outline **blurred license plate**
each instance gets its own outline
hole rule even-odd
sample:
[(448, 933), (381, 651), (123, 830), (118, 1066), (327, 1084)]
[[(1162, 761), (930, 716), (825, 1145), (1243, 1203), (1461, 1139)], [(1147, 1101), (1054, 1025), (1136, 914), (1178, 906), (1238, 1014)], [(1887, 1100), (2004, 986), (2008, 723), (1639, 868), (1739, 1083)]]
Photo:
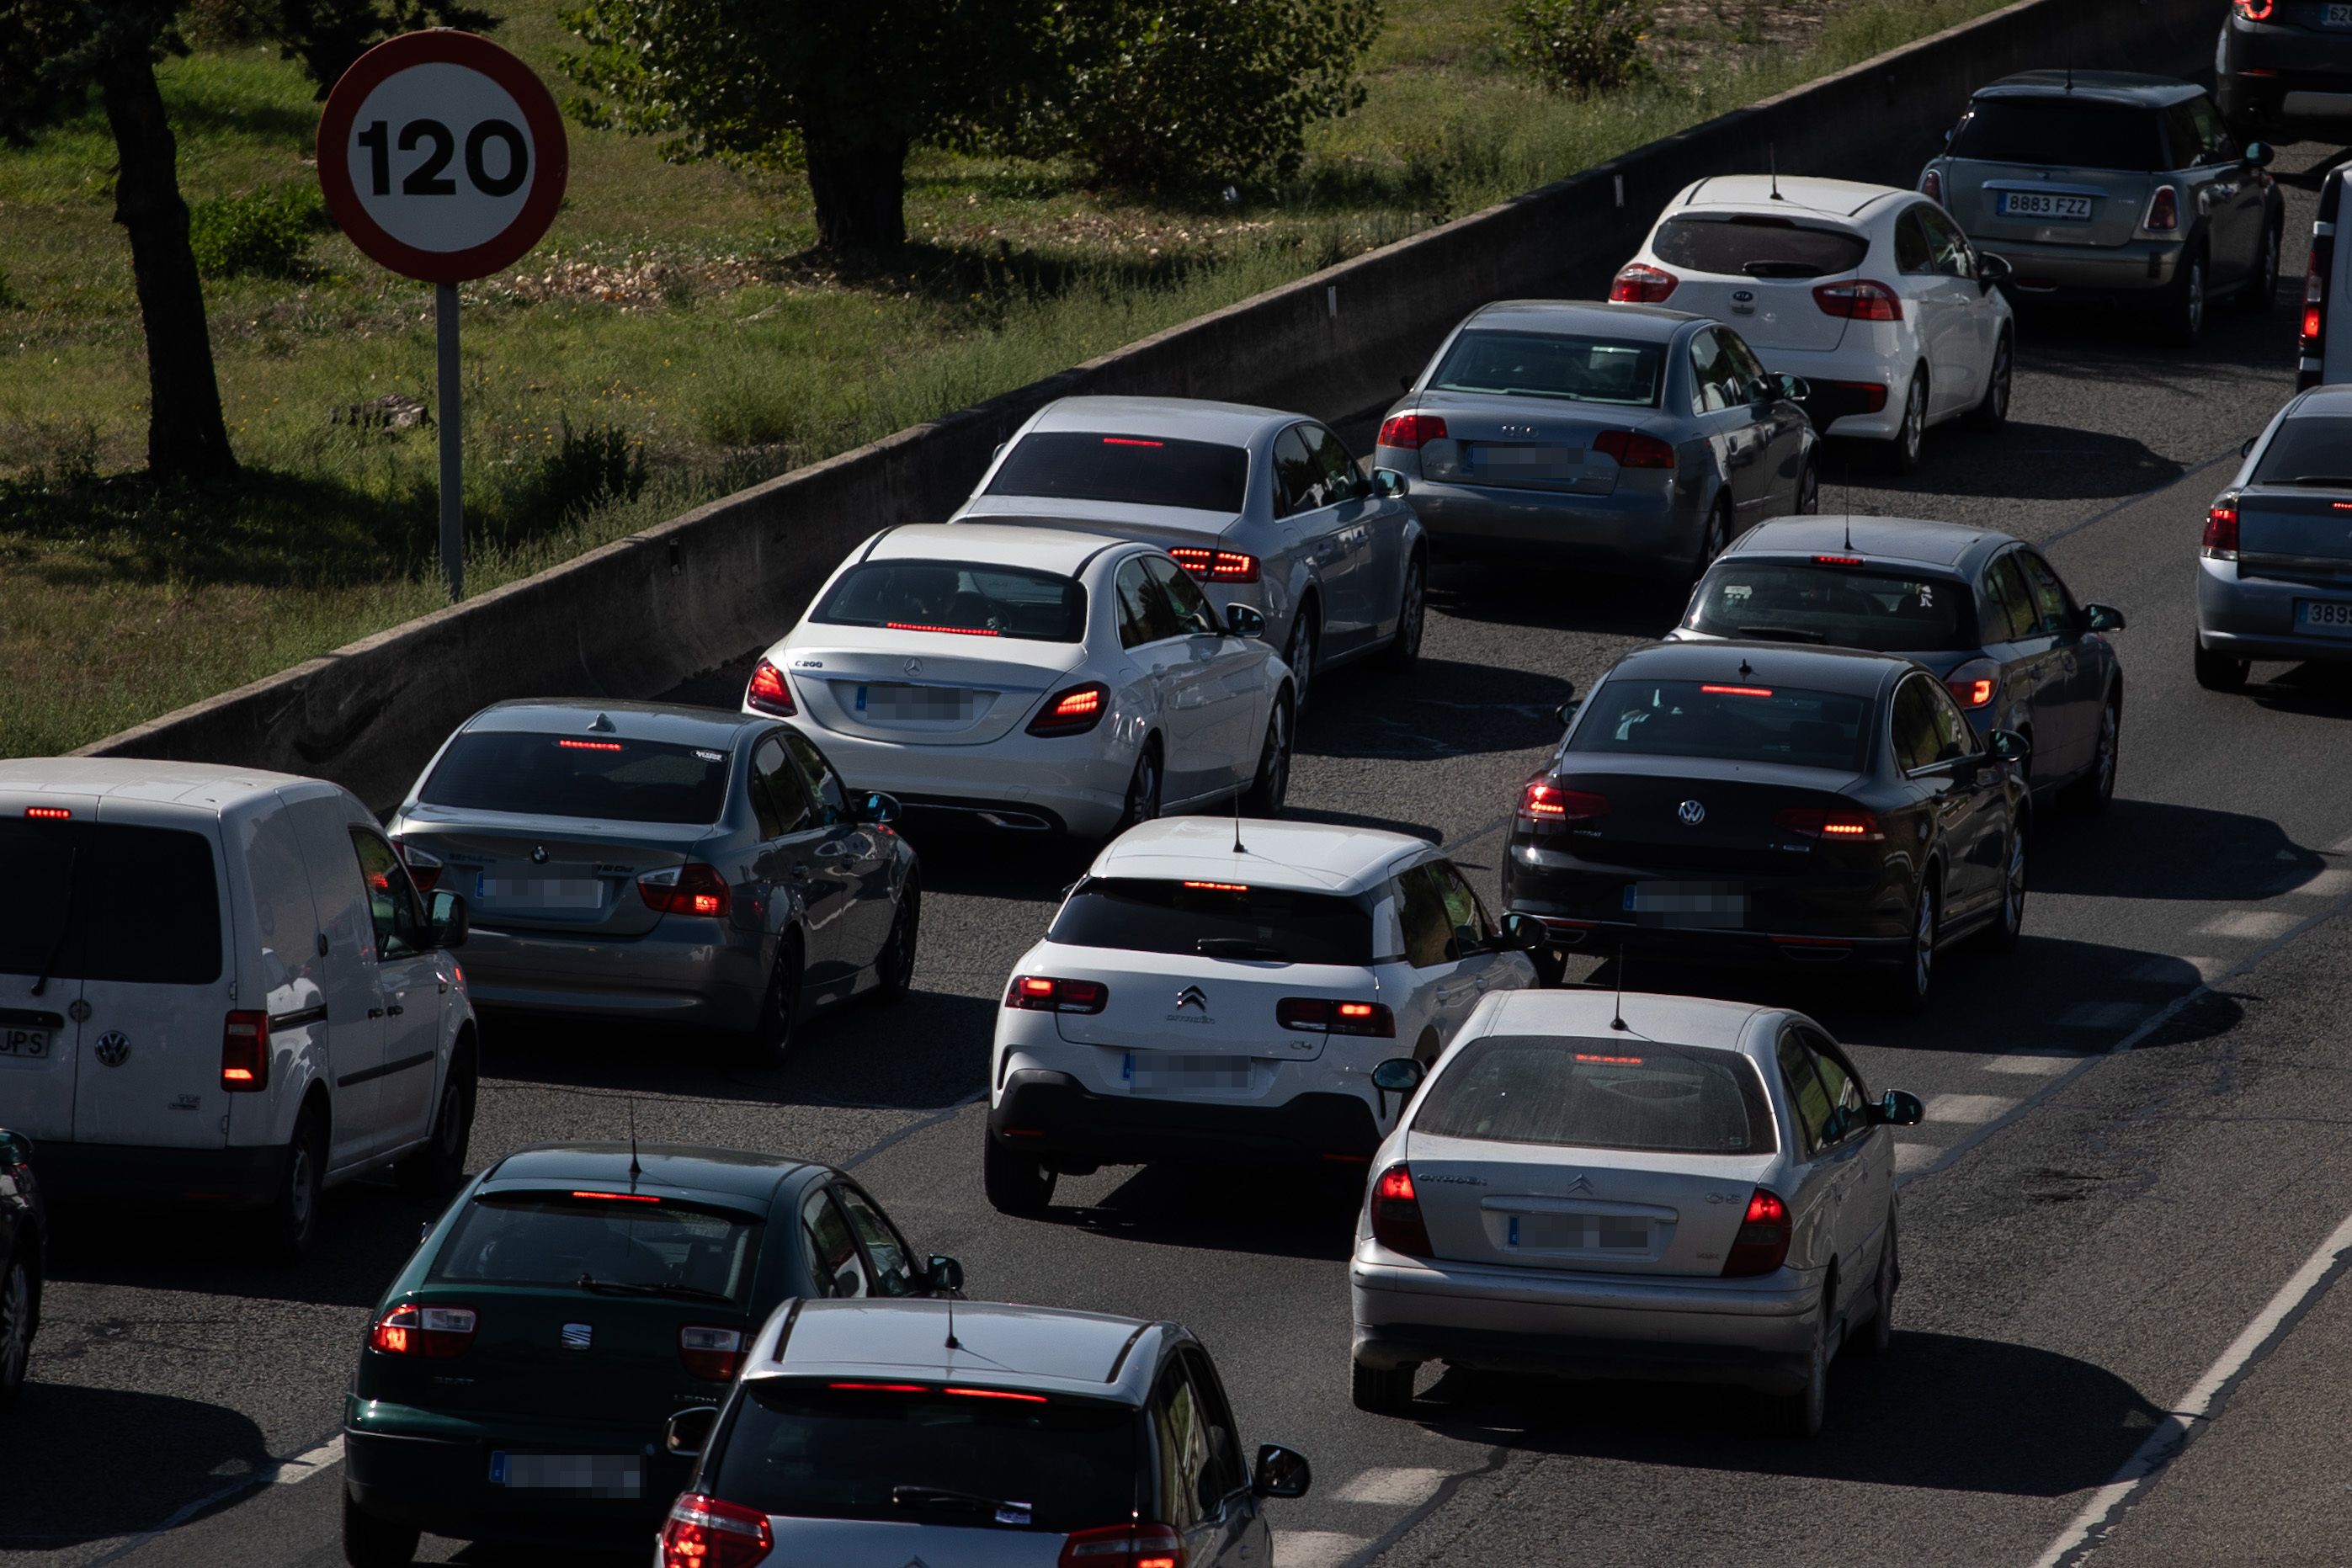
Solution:
[(52, 1040), (47, 1030), (21, 1028), (0, 1029), (0, 1055), (22, 1057), (42, 1057), (50, 1053)]
[(944, 720), (971, 717), (971, 694), (962, 689), (893, 685), (861, 685), (856, 687), (855, 705), (856, 712), (881, 718)]
[(485, 875), (478, 878), (477, 899), (480, 902), (493, 902), (508, 905), (548, 909), (598, 909), (603, 903), (603, 883), (595, 878), (495, 878)]
[(1604, 1216), (1566, 1215), (1509, 1216), (1506, 1241), (1509, 1248), (1545, 1250), (1647, 1251), (1651, 1246), (1649, 1222), (1643, 1219)]
[(2352, 637), (2352, 602), (2306, 601), (2295, 601), (2295, 627), (2298, 632), (2335, 637)]
[(1731, 885), (1705, 883), (1631, 883), (1623, 890), (1623, 908), (1643, 925), (1706, 928), (1742, 925), (1747, 922), (1748, 897)]
[(1248, 1057), (1237, 1056), (1130, 1051), (1124, 1054), (1123, 1078), (1136, 1090), (1239, 1089), (1250, 1086), (1251, 1062)]
[(2087, 197), (2033, 192), (2000, 192), (1999, 211), (2005, 215), (2039, 217), (2072, 221), (2088, 221), (2092, 214), (2092, 201)]
[(1472, 444), (1463, 446), (1464, 466), (1473, 474), (1499, 477), (1568, 479), (1580, 476), (1586, 458), (1585, 449), (1542, 446), (1517, 446)]
[(2352, 27), (2352, 4), (2329, 4), (2326, 8), (2324, 18), (2325, 25), (2331, 26), (2340, 26)]
[(510, 1489), (552, 1490), (602, 1496), (635, 1498), (642, 1491), (642, 1461), (637, 1456), (514, 1454), (500, 1451), (491, 1454), (489, 1484)]

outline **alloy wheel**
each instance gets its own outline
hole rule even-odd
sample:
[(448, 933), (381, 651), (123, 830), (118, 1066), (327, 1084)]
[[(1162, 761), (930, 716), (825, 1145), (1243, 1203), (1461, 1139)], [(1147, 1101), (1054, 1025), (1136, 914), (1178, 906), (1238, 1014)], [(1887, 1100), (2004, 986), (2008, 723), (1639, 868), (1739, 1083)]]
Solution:
[(287, 1217), (290, 1234), (306, 1238), (311, 1225), (313, 1208), (318, 1196), (310, 1140), (298, 1134), (289, 1154), (288, 1167)]
[(2011, 855), (2004, 889), (2003, 926), (2005, 936), (2012, 941), (2021, 929), (2022, 915), (2027, 891), (2027, 837), (2025, 828), (2021, 824), (2012, 831)]
[(1286, 798), (1292, 759), (1291, 720), (1288, 704), (1277, 698), (1271, 714), (1254, 786), (1250, 792), (1250, 805), (1258, 814), (1270, 817), (1278, 814)]
[(1390, 652), (1390, 663), (1395, 666), (1409, 665), (1417, 658), (1424, 632), (1425, 611), (1425, 570), (1417, 559), (1409, 564), (1401, 605), (1398, 629)]
[(2117, 772), (2119, 746), (2119, 714), (2111, 701), (2103, 710), (2096, 768), (2096, 798), (2101, 804), (2112, 798)]
[(1987, 406), (1988, 423), (1997, 424), (2006, 420), (2012, 392), (2013, 373), (2013, 350), (2008, 339), (2004, 337), (1999, 345), (1993, 368)]
[(1800, 515), (1816, 515), (1820, 512), (1821, 497), (1820, 474), (1817, 462), (1809, 459), (1801, 475), (1795, 510)]
[(2189, 267), (2189, 277), (2185, 290), (2185, 314), (2181, 324), (2185, 341), (2193, 342), (2201, 335), (2206, 304), (2205, 267), (2203, 257), (2192, 258)]
[(1160, 813), (1160, 786), (1157, 756), (1148, 746), (1139, 756), (1129, 786), (1120, 825), (1121, 831), (1156, 819)]
[(29, 1270), (22, 1261), (11, 1260), (5, 1275), (0, 1275), (0, 1404), (11, 1399), (25, 1379), (31, 1333), (31, 1291)]
[(1918, 912), (1915, 925), (1913, 974), (1914, 994), (1923, 998), (1929, 993), (1932, 984), (1935, 960), (1936, 900), (1932, 891), (1923, 888), (1918, 903)]
[(1312, 684), (1317, 637), (1306, 607), (1301, 604), (1283, 660), (1292, 670), (1295, 706), (1304, 712)]
[(1924, 447), (1924, 434), (1927, 420), (1927, 402), (1923, 382), (1915, 378), (1906, 402), (1902, 434), (1902, 460), (1906, 467), (1916, 464)]

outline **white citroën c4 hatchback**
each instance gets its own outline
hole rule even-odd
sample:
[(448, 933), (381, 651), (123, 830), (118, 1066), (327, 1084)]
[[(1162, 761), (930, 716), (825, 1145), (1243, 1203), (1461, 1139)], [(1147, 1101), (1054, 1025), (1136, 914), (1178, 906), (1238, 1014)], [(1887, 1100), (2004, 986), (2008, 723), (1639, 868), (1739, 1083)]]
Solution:
[(1088, 1174), (1103, 1165), (1207, 1161), (1364, 1168), (1400, 1110), (1402, 1096), (1374, 1088), (1374, 1066), (1398, 1056), (1432, 1063), (1486, 994), (1536, 985), (1539, 925), (1515, 915), (1499, 927), (1443, 852), (1419, 838), (1333, 825), (1200, 816), (1139, 825), (1106, 848), (1066, 897), (1045, 937), (1019, 960), (1000, 1009), (992, 1067), (984, 1177), (990, 1201), (1006, 1213), (1035, 1212), (1048, 1204), (1059, 1174)]

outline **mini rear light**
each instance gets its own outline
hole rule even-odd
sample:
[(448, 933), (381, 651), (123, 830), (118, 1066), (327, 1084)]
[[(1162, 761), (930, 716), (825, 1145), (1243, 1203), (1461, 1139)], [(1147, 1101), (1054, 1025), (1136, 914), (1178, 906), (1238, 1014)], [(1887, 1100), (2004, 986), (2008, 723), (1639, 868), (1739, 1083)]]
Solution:
[(730, 892), (723, 876), (716, 868), (698, 862), (646, 873), (638, 878), (637, 886), (644, 903), (659, 913), (722, 918), (730, 911)]
[(1904, 319), (1900, 298), (1889, 286), (1874, 280), (1855, 279), (1822, 284), (1813, 288), (1812, 295), (1819, 308), (1828, 315), (1857, 320), (1891, 322)]
[(1874, 814), (1863, 809), (1788, 808), (1777, 812), (1775, 821), (1781, 830), (1811, 838), (1847, 842), (1883, 841), (1885, 834)]
[(1885, 383), (1874, 382), (1832, 381), (1826, 384), (1858, 400), (1861, 405), (1858, 412), (1874, 413), (1883, 412), (1888, 402), (1889, 389)]
[(1069, 688), (1048, 698), (1027, 726), (1027, 734), (1053, 738), (1087, 733), (1097, 727), (1109, 707), (1108, 686), (1097, 681)]
[(1609, 430), (1599, 434), (1591, 443), (1592, 448), (1612, 457), (1622, 468), (1671, 470), (1676, 466), (1675, 450), (1668, 442), (1642, 432)]
[(2231, 561), (2239, 559), (2240, 539), (2239, 497), (2233, 494), (2222, 497), (2210, 508), (2200, 551), (2205, 559)]
[(1434, 1252), (1418, 1202), (1413, 1178), (1408, 1164), (1396, 1164), (1382, 1173), (1373, 1184), (1369, 1202), (1369, 1214), (1375, 1241), (1388, 1249), (1410, 1256), (1428, 1257)]
[(773, 1548), (773, 1536), (767, 1515), (697, 1491), (680, 1494), (670, 1509), (660, 1539), (661, 1568), (749, 1568), (766, 1560)]
[(1517, 816), (1522, 820), (1538, 824), (1572, 822), (1597, 819), (1611, 814), (1607, 797), (1596, 793), (1566, 789), (1545, 780), (1534, 780), (1526, 785)]
[(220, 1067), (220, 1087), (226, 1092), (256, 1092), (268, 1089), (270, 1051), (269, 1015), (265, 1011), (239, 1009), (226, 1013)]
[(2232, 0), (2237, 16), (2250, 21), (2263, 21), (2270, 18), (2274, 7), (2275, 0)]
[(1391, 416), (1383, 423), (1377, 438), (1378, 445), (1416, 450), (1431, 442), (1448, 438), (1447, 424), (1442, 417), (1417, 413), (1403, 413)]
[(1939, 171), (1931, 168), (1924, 172), (1920, 186), (1921, 192), (1931, 200), (1941, 203), (1943, 196), (1943, 181)]
[(70, 820), (72, 814), (69, 809), (58, 807), (34, 806), (26, 808), (24, 815), (27, 820), (61, 821)]
[(1059, 1555), (1057, 1568), (1185, 1568), (1187, 1552), (1181, 1535), (1171, 1527), (1156, 1523), (1127, 1523), (1076, 1531), (1067, 1536)]
[(1259, 558), (1246, 553), (1197, 547), (1172, 547), (1166, 552), (1196, 580), (1223, 583), (1249, 583), (1260, 580), (1261, 570)]
[(745, 704), (758, 711), (778, 716), (796, 716), (796, 706), (782, 671), (772, 662), (763, 657), (756, 665), (747, 687)]
[(743, 1334), (740, 1330), (702, 1325), (683, 1326), (678, 1333), (678, 1353), (681, 1363), (691, 1375), (711, 1382), (731, 1382), (744, 1362)]
[(418, 892), (428, 894), (434, 890), (444, 868), (444, 862), (430, 852), (395, 838), (392, 842), (408, 871)]
[(408, 1303), (394, 1308), (382, 1315), (373, 1326), (369, 1341), (372, 1348), (387, 1354), (443, 1360), (459, 1355), (469, 1346), (478, 1331), (478, 1313), (470, 1308)]
[(2175, 233), (2179, 227), (2179, 193), (2175, 187), (2168, 184), (2158, 187), (2151, 198), (2142, 226), (2147, 233)]
[(1791, 1237), (1789, 1211), (1782, 1199), (1768, 1189), (1759, 1186), (1752, 1195), (1741, 1224), (1722, 1269), (1722, 1277), (1750, 1277), (1772, 1273), (1785, 1262)]
[(1280, 1000), (1276, 1007), (1276, 1022), (1282, 1030), (1375, 1038), (1394, 1038), (1393, 1012), (1381, 1003), (1306, 998), (1290, 998)]
[(1622, 269), (1613, 280), (1609, 296), (1610, 301), (1654, 304), (1664, 301), (1674, 294), (1680, 280), (1675, 275), (1645, 264), (1633, 263)]
[(1009, 1009), (1090, 1015), (1102, 1013), (1107, 1003), (1108, 988), (1100, 982), (1037, 976), (1015, 976), (1008, 989), (1003, 1005)]
[(1845, 555), (1817, 555), (1812, 559), (1816, 564), (1842, 567), (1861, 567), (1866, 564), (1865, 559), (1858, 556)]

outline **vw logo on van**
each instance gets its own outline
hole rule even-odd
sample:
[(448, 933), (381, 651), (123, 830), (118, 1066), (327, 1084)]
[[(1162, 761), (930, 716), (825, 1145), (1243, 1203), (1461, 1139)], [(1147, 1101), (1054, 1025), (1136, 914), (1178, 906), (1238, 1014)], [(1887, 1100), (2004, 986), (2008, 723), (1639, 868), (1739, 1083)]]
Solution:
[(94, 1053), (101, 1063), (110, 1068), (119, 1067), (126, 1061), (131, 1050), (131, 1043), (126, 1035), (118, 1030), (110, 1030), (101, 1036), (94, 1049)]
[(1677, 816), (1685, 825), (1695, 827), (1703, 823), (1706, 815), (1706, 810), (1702, 802), (1693, 799), (1681, 802), (1677, 809)]

